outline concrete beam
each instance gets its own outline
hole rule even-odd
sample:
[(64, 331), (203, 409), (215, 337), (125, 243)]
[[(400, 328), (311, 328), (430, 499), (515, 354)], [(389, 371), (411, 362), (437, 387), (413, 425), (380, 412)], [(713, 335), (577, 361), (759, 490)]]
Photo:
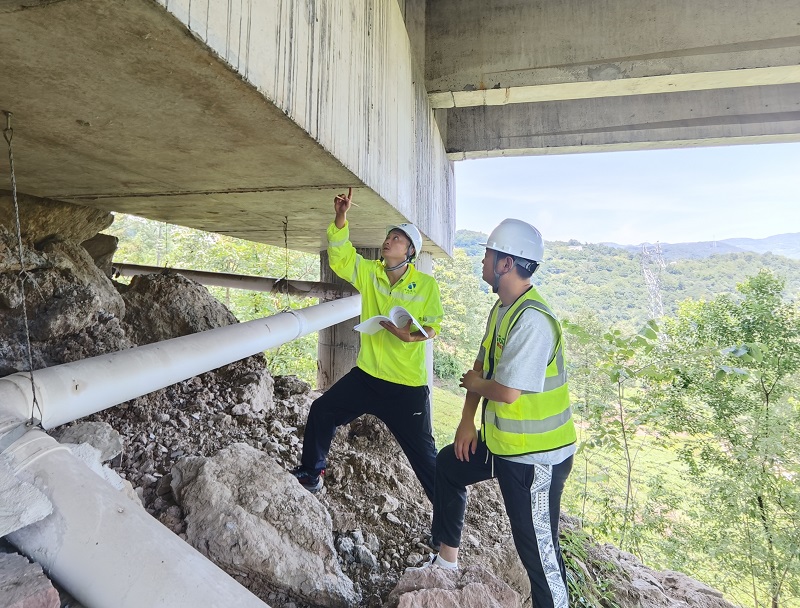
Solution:
[(719, 145), (800, 141), (800, 84), (633, 96), (610, 99), (593, 99), (448, 109), (448, 155), (453, 160), (489, 157)]
[(454, 228), (453, 176), (397, 0), (345, 0), (334, 2), (230, 3), (226, 0), (64, 0), (60, 2), (10, 1), (0, 4), (3, 59), (0, 63), (0, 109), (14, 112), (15, 161), (20, 192), (173, 223), (283, 247), (283, 218), (288, 218), (287, 240), (289, 248), (315, 252), (324, 247), (324, 231), (332, 216), (332, 196), (354, 185), (356, 206), (351, 212), (353, 242), (372, 247), (383, 240), (386, 224), (409, 220), (419, 224), (429, 249), (439, 255), (451, 251)]
[(626, 78), (618, 80), (604, 80), (593, 82), (574, 82), (462, 91), (435, 92), (430, 94), (431, 105), (436, 108), (469, 107), (485, 105), (500, 105), (548, 101), (619, 97), (635, 95), (711, 90), (793, 83), (800, 83), (800, 66), (781, 66), (772, 68), (762, 68), (657, 76), (642, 78)]
[(433, 108), (495, 105), (774, 85), (800, 82), (800, 5), (794, 0), (718, 0), (703, 2), (692, 0), (626, 0), (604, 1), (566, 0), (559, 2), (544, 0), (438, 0), (427, 5), (426, 80)]

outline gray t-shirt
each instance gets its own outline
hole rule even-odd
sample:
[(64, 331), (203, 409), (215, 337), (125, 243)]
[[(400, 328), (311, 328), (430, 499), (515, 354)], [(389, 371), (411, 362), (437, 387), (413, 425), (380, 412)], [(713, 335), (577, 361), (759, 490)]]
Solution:
[[(521, 313), (508, 335), (500, 361), (493, 374), (493, 379), (505, 386), (527, 392), (543, 392), (547, 366), (554, 356), (558, 338), (557, 322), (551, 317), (535, 309), (530, 308)], [(577, 447), (573, 444), (556, 450), (519, 456), (501, 458), (525, 464), (559, 464), (575, 453)], [(487, 330), (495, 334), (510, 306), (501, 306), (498, 311), (496, 328), (490, 328), (487, 321)], [(484, 361), (485, 349), (481, 346), (478, 357), (478, 361)], [(483, 370), (485, 378), (487, 370)]]

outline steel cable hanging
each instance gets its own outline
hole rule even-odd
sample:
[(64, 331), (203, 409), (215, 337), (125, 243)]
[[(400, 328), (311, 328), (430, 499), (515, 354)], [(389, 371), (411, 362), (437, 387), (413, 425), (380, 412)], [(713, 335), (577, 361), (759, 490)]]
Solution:
[(36, 388), (33, 377), (33, 364), (25, 288), (25, 283), (28, 274), (25, 268), (23, 244), (22, 240), (19, 207), (17, 197), (17, 191), (12, 143), (13, 139), (13, 130), (11, 124), (12, 112), (4, 111), (6, 118), (6, 126), (3, 131), (4, 138), (7, 143), (12, 191), (12, 197), (16, 227), (16, 231), (20, 269), (17, 279), (19, 285), (22, 302), (23, 324), (28, 365), (28, 373), (30, 377), (32, 396), (30, 423), (32, 425), (39, 422), (35, 417), (35, 411), (38, 410), (41, 419), (42, 411), (36, 395)]
[(289, 294), (289, 260), (288, 237), (288, 215), (284, 217), (283, 223), (284, 245), (285, 267), (285, 273), (283, 279), (283, 289), (285, 296), (285, 308), (280, 312), (287, 312), (291, 311), (291, 304)]

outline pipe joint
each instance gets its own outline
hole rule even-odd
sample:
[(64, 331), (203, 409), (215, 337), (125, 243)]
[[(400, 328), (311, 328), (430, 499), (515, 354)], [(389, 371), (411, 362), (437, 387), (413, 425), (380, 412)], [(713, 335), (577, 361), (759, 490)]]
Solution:
[(7, 449), (25, 434), (31, 427), (30, 423), (9, 417), (0, 420), (0, 454), (5, 453)]
[(50, 453), (60, 451), (70, 452), (69, 448), (59, 443), (40, 429), (31, 429), (25, 423), (22, 427), (22, 433), (10, 444), (6, 448), (3, 453), (9, 457), (16, 475), (32, 465), (39, 460), (47, 457)]
[(291, 339), (296, 339), (305, 334), (306, 332), (306, 323), (304, 315), (300, 314), (296, 311), (291, 309), (286, 309), (285, 313), (290, 315), (294, 317), (297, 322), (298, 329), (296, 335)]

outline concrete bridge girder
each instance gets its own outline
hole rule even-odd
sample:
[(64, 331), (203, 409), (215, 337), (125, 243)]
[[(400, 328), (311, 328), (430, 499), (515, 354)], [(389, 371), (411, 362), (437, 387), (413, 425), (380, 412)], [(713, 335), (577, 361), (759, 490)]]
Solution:
[(475, 0), (430, 2), (427, 15), (427, 84), (432, 107), (447, 110), (447, 150), (451, 159), (504, 155), (535, 154), (800, 140), (793, 104), (800, 79), (800, 6), (792, 0), (721, 0), (699, 3), (687, 0), (665, 3), (652, 0), (621, 0), (613, 2), (498, 0), (489, 4)]
[(451, 251), (454, 225), (454, 188), (451, 160), (484, 156), (797, 140), (796, 86), (800, 81), (800, 6), (793, 0), (640, 1), (450, 0), (344, 0), (340, 2), (230, 3), (224, 0), (1, 0), (0, 7), (3, 60), (0, 64), (0, 109), (13, 111), (19, 188), (22, 192), (146, 217), (305, 251), (320, 250), (333, 195), (354, 184), (358, 206), (351, 211), (354, 243), (372, 247), (381, 240), (385, 225), (405, 218), (419, 224), (434, 255)]
[(632, 96), (610, 99), (590, 99), (497, 106), (448, 109), (448, 153), (452, 160), (486, 157), (622, 150), (795, 141), (800, 139), (800, 83), (791, 85)]
[(641, 0), (594, 1), (574, 0), (551, 2), (544, 0), (441, 0), (428, 4), (426, 78), (432, 98), (439, 91), (466, 98), (473, 91), (573, 83), (592, 83), (666, 76), (686, 76), (737, 71), (741, 86), (748, 86), (748, 70), (797, 66), (800, 61), (800, 6), (794, 0), (716, 0), (712, 2)]
[(4, 51), (0, 67), (0, 109), (12, 111), (18, 189), (28, 194), (136, 215), (284, 247), (284, 217), (289, 248), (317, 252), (323, 247), (334, 195), (354, 185), (357, 205), (350, 213), (355, 244), (374, 246), (384, 238), (386, 224), (413, 220), (425, 234), (427, 247), (437, 256), (451, 251), (454, 226), (453, 174), (424, 87), (419, 60), (404, 23), (404, 16), (424, 14), (424, 7), (409, 2), (404, 15), (395, 0), (289, 3), (229, 3), (225, 0), (64, 0), (57, 2), (12, 0), (0, 3), (0, 37)]

